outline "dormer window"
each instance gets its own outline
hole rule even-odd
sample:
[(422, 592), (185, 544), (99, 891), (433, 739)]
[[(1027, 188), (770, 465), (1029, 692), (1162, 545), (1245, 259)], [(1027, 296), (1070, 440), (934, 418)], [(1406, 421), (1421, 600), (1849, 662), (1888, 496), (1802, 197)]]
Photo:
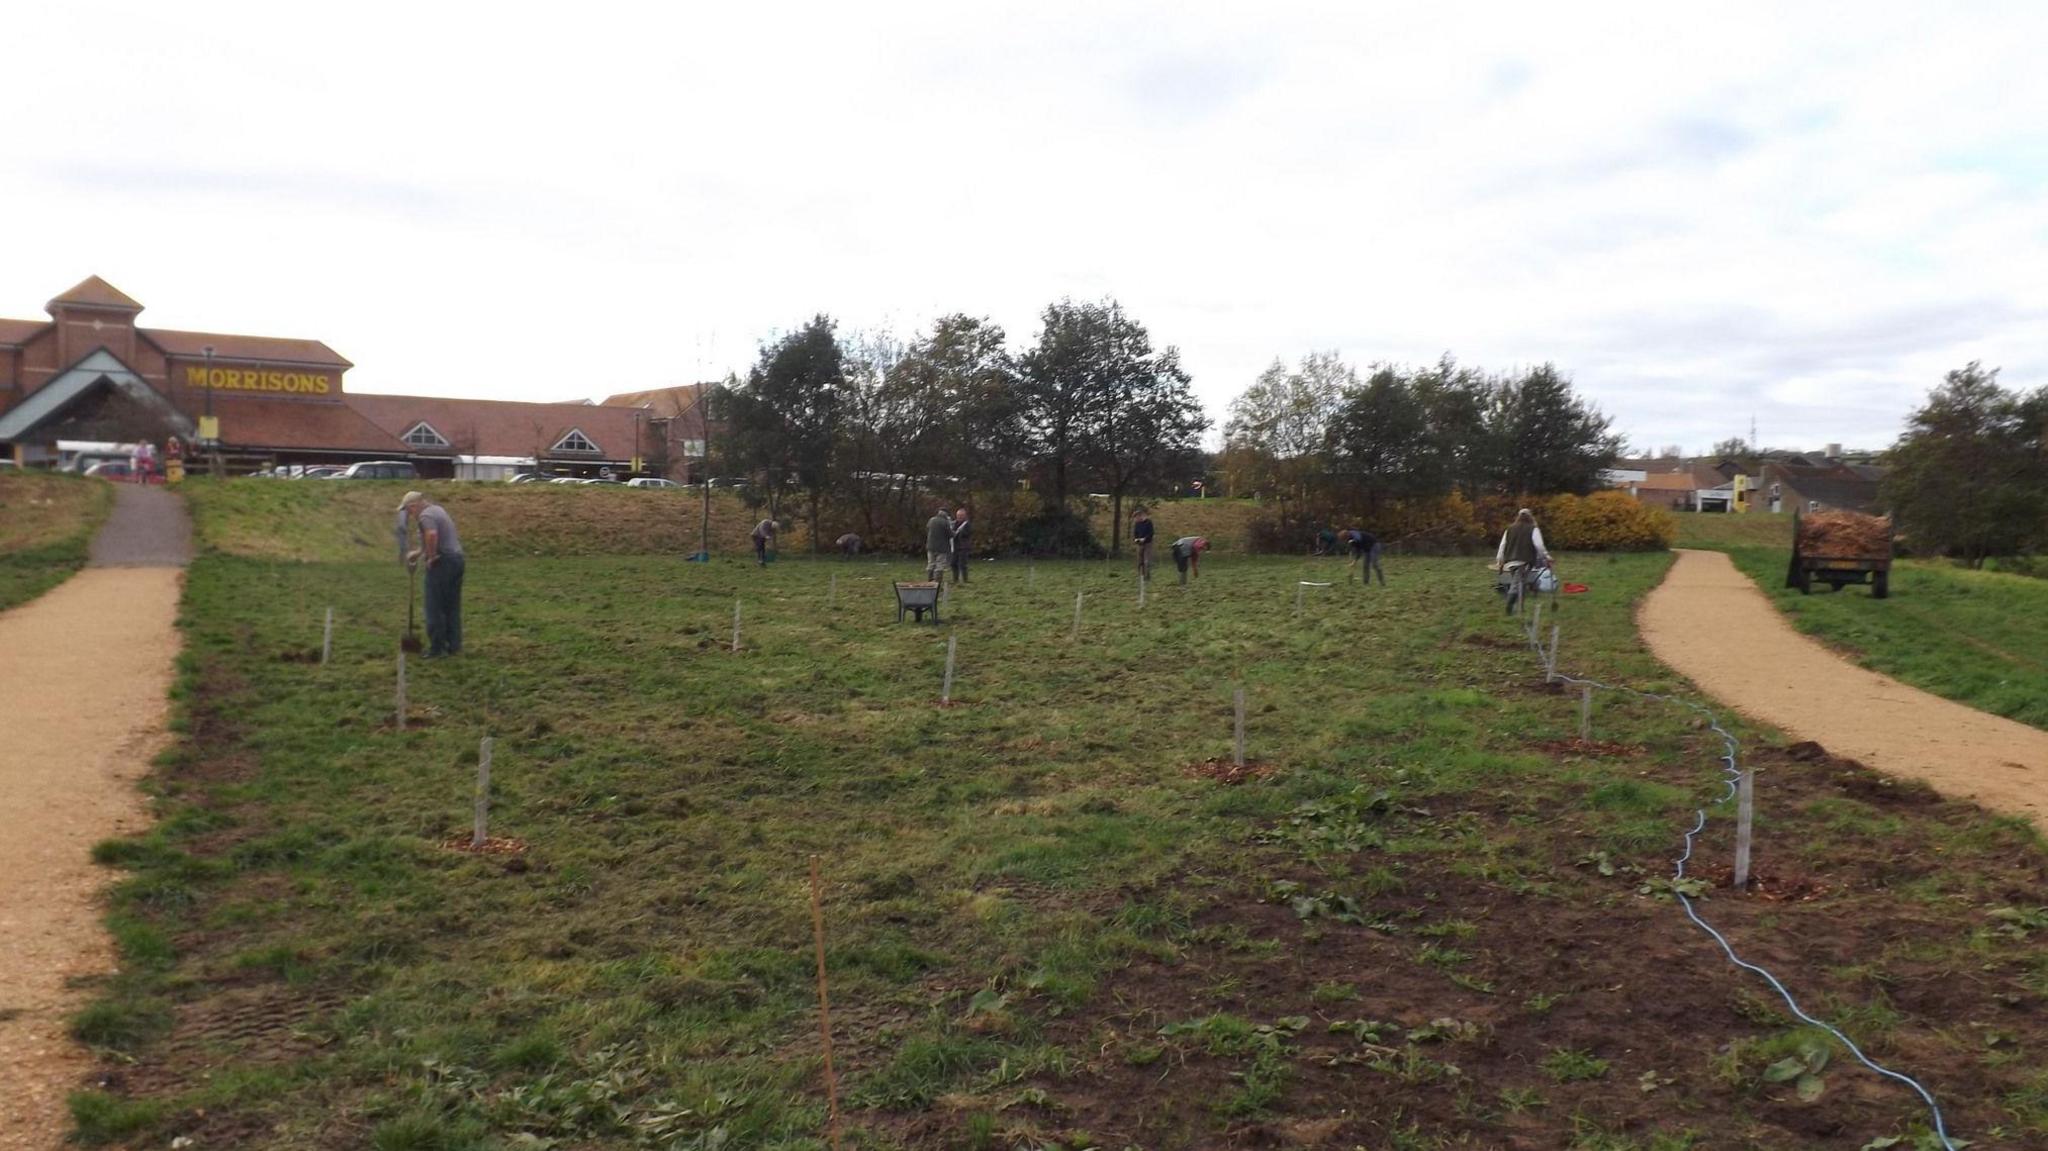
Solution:
[(573, 428), (558, 440), (550, 450), (557, 452), (599, 453), (600, 448), (577, 428)]
[(451, 443), (427, 422), (419, 421), (400, 438), (407, 444), (419, 448), (447, 448)]

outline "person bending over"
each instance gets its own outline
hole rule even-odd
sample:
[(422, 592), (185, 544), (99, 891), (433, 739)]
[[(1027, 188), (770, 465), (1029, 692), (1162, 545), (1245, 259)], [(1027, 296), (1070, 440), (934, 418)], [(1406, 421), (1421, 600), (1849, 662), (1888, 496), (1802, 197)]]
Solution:
[(1382, 547), (1375, 535), (1362, 529), (1349, 529), (1341, 534), (1348, 545), (1351, 557), (1350, 566), (1358, 567), (1362, 562), (1361, 581), (1369, 587), (1373, 573), (1378, 573), (1381, 586), (1385, 586), (1386, 582), (1381, 562)]
[(1198, 579), (1199, 555), (1211, 546), (1205, 537), (1190, 536), (1174, 540), (1170, 547), (1179, 577), (1180, 586), (1187, 586), (1191, 573)]

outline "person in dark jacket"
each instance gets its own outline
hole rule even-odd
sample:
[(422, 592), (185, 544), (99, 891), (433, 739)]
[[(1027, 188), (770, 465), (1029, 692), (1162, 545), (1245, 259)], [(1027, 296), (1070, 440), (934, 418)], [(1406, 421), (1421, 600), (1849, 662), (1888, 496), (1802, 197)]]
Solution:
[(1373, 534), (1362, 529), (1349, 529), (1341, 533), (1341, 537), (1348, 546), (1351, 558), (1349, 566), (1356, 567), (1363, 563), (1361, 574), (1362, 582), (1369, 587), (1373, 573), (1377, 572), (1382, 586), (1386, 584), (1384, 572), (1380, 562), (1381, 544)]
[(1135, 510), (1132, 522), (1133, 539), (1137, 556), (1137, 569), (1141, 578), (1149, 580), (1151, 559), (1155, 534), (1155, 527), (1146, 509), (1141, 507)]
[(952, 563), (953, 519), (942, 505), (927, 522), (927, 580), (934, 582), (941, 581)]
[(956, 586), (968, 581), (967, 568), (970, 555), (971, 525), (968, 509), (960, 506), (955, 512), (951, 540), (951, 568)]

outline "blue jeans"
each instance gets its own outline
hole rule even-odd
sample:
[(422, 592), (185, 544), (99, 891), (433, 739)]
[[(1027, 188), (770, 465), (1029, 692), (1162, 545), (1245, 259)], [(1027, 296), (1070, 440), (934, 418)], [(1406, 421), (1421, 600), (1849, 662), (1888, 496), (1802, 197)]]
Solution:
[(465, 568), (464, 557), (459, 554), (443, 554), (427, 567), (425, 579), (425, 613), (430, 655), (450, 655), (459, 653), (462, 645), (461, 598)]

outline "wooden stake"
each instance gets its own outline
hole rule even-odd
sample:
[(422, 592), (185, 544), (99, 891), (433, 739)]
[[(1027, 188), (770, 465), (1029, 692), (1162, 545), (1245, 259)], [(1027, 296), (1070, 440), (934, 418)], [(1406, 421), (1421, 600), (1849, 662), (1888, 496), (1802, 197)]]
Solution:
[(1083, 605), (1085, 591), (1077, 591), (1075, 603), (1072, 639), (1078, 643), (1082, 619)]
[(329, 663), (331, 655), (333, 624), (333, 607), (327, 606), (325, 613), (325, 619), (321, 660), (321, 665), (325, 666)]
[(480, 741), (478, 770), (474, 800), (472, 848), (481, 849), (487, 840), (489, 797), (493, 742), (492, 737), (483, 737)]
[(396, 729), (402, 732), (405, 728), (407, 710), (406, 679), (406, 663), (405, 654), (402, 648), (398, 653), (395, 700), (396, 705), (395, 722)]
[(1553, 624), (1549, 648), (1545, 662), (1546, 672), (1546, 684), (1554, 682), (1559, 640), (1559, 625)]
[(1754, 796), (1754, 768), (1743, 768), (1737, 790), (1738, 803), (1736, 847), (1733, 877), (1733, 885), (1738, 890), (1746, 890), (1750, 877)]
[(832, 1045), (819, 868), (818, 858), (813, 854), (810, 858), (810, 886), (817, 974), (821, 1043), (825, 1078), (828, 1096), (829, 1142), (833, 1151), (840, 1151), (840, 1124), (835, 1073), (832, 1058)]
[(1591, 738), (1591, 717), (1593, 690), (1591, 683), (1581, 684), (1582, 692), (1580, 704), (1580, 718), (1579, 737), (1582, 742), (1588, 742)]
[(733, 629), (731, 645), (731, 652), (736, 655), (741, 649), (741, 601), (736, 598), (733, 615)]
[(1241, 769), (1245, 763), (1245, 726), (1246, 696), (1244, 687), (1240, 684), (1234, 691), (1235, 736), (1234, 749), (1234, 764)]
[(949, 635), (942, 691), (942, 704), (950, 704), (950, 691), (954, 676), (957, 635)]

